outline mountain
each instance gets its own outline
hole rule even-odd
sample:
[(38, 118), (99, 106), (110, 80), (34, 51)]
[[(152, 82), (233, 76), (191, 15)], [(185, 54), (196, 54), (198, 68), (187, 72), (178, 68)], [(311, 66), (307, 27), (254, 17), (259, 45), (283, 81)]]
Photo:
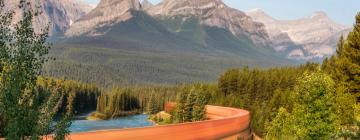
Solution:
[[(195, 3), (191, 0), (184, 1), (168, 0), (147, 9), (136, 0), (102, 0), (96, 8), (75, 22), (65, 34), (64, 38), (56, 43), (50, 54), (58, 60), (48, 64), (45, 70), (46, 75), (90, 82), (109, 87), (115, 84), (131, 85), (136, 84), (175, 84), (206, 81), (215, 81), (218, 75), (228, 68), (241, 67), (246, 65), (255, 67), (265, 67), (290, 64), (293, 62), (285, 59), (265, 43), (269, 41), (264, 25), (254, 21), (242, 12), (228, 7), (219, 0), (199, 1)], [(177, 6), (162, 8), (172, 14), (166, 14), (156, 10), (168, 4)], [(185, 9), (193, 12), (170, 12)], [(152, 11), (157, 11), (155, 15)]]
[[(196, 17), (201, 25), (205, 25), (209, 27), (215, 27), (228, 30), (236, 36), (240, 37), (244, 36), (249, 38), (258, 45), (264, 46), (269, 43), (267, 34), (263, 24), (254, 21), (244, 13), (235, 9), (230, 8), (219, 0), (199, 0), (195, 1), (191, 0), (184, 0), (180, 1), (172, 0), (167, 0), (155, 6), (151, 6), (152, 4), (145, 0), (142, 5), (138, 0), (103, 0), (96, 8), (87, 15), (78, 21), (66, 34), (68, 36), (78, 36), (82, 34), (86, 34), (90, 36), (94, 36), (104, 34), (91, 32), (96, 28), (123, 21), (133, 18), (129, 11), (130, 9), (139, 11), (144, 10), (149, 14), (155, 17), (173, 17), (184, 16), (183, 18)], [(190, 8), (188, 9), (184, 9), (178, 13), (179, 8)]]
[(153, 7), (154, 5), (150, 2), (147, 0), (143, 0), (141, 3), (142, 9), (146, 10)]
[(89, 36), (95, 36), (104, 34), (105, 33), (97, 32), (91, 32), (99, 28), (109, 25), (114, 24), (131, 19), (133, 17), (130, 12), (129, 10), (140, 10), (141, 6), (138, 0), (102, 0), (95, 9), (94, 9), (88, 14), (80, 19), (66, 32), (66, 36), (77, 36), (81, 35), (86, 34)]
[(277, 50), (289, 50), (288, 46), (292, 46), (293, 49), (289, 51), (288, 56), (299, 59), (312, 59), (323, 58), (332, 54), (335, 49), (336, 43), (329, 44), (324, 42), (335, 42), (328, 40), (336, 34), (338, 34), (342, 31), (347, 29), (347, 27), (343, 25), (337, 23), (332, 20), (323, 12), (316, 12), (310, 16), (299, 19), (293, 20), (278, 20), (273, 18), (260, 9), (254, 9), (246, 12), (250, 16), (256, 21), (264, 23), (271, 39), (273, 43), (273, 47)]
[(333, 46), (338, 43), (339, 40), (342, 35), (345, 39), (347, 37), (349, 33), (353, 30), (352, 28), (348, 28), (346, 29), (345, 29), (334, 34), (326, 40), (323, 42), (322, 43), (323, 46)]
[(231, 8), (226, 5), (220, 0), (165, 0), (157, 5), (145, 11), (147, 11), (150, 15), (157, 17), (178, 17), (182, 16), (182, 21), (185, 21), (192, 17), (198, 18), (200, 24), (210, 27), (214, 27), (228, 30), (234, 35), (239, 37), (244, 36), (249, 37), (252, 41), (258, 45), (266, 45), (268, 42), (268, 36), (264, 27), (262, 23), (255, 22), (248, 16), (244, 13), (236, 9)]
[[(90, 11), (92, 8), (91, 6), (79, 0), (38, 0), (36, 4), (40, 5), (42, 9), (39, 9), (43, 12), (35, 19), (34, 24), (35, 29), (39, 31), (41, 29), (50, 23), (50, 30), (49, 32), (50, 36), (55, 36), (63, 34), (71, 25), (73, 23), (80, 18)], [(17, 9), (15, 11), (15, 20), (19, 20), (20, 16), (21, 18), (21, 13), (20, 9), (16, 8), (15, 8), (17, 3), (18, 5), (19, 1), (20, 0), (7, 0), (5, 1), (7, 8), (13, 9)]]

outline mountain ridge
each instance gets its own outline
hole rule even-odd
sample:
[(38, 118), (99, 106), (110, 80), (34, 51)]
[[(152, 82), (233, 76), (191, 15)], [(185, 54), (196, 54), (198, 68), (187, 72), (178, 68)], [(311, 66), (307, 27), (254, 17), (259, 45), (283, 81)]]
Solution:
[(132, 16), (129, 10), (139, 10), (141, 9), (141, 5), (139, 1), (137, 0), (102, 0), (93, 10), (83, 17), (78, 20), (65, 34), (68, 37), (74, 36), (78, 36), (83, 34), (87, 34), (91, 36), (97, 36), (105, 33), (91, 33), (92, 30), (96, 30), (96, 28), (100, 28), (103, 26), (107, 26), (107, 24), (115, 24), (132, 18)]
[[(275, 48), (279, 45), (275, 42), (283, 39), (288, 43), (292, 43), (300, 47), (304, 50), (302, 51), (298, 49), (294, 50), (287, 55), (290, 57), (297, 57), (300, 59), (315, 59), (319, 58), (321, 59), (326, 57), (332, 55), (335, 50), (336, 44), (328, 44), (324, 43), (335, 34), (336, 34), (348, 28), (343, 25), (337, 23), (330, 19), (325, 12), (321, 11), (314, 12), (312, 15), (302, 18), (291, 20), (279, 20), (272, 17), (262, 10), (260, 9), (256, 9), (245, 12), (250, 16), (256, 21), (264, 23), (269, 34), (275, 44)], [(279, 40), (274, 40), (274, 38), (277, 39)]]
[(264, 28), (262, 23), (255, 22), (249, 17), (244, 13), (236, 9), (230, 8), (224, 3), (220, 0), (200, 0), (196, 1), (188, 0), (183, 0), (179, 1), (173, 0), (164, 0), (164, 1), (155, 6), (151, 8), (146, 10), (150, 15), (155, 16), (163, 16), (167, 17), (172, 16), (185, 16), (186, 19), (189, 16), (194, 16), (199, 18), (201, 24), (212, 27), (216, 27), (220, 28), (227, 29), (232, 32), (236, 36), (249, 36), (252, 40), (252, 41), (258, 45), (266, 46), (268, 42), (268, 36)]
[[(34, 27), (36, 32), (40, 32), (42, 28), (46, 27), (48, 25), (50, 26), (49, 35), (53, 37), (56, 36), (60, 36), (77, 20), (83, 16), (87, 13), (92, 10), (91, 6), (80, 0), (40, 0), (33, 3), (35, 8), (35, 4), (40, 4), (42, 13), (34, 19)], [(21, 18), (21, 9), (17, 8), (16, 4), (18, 4), (20, 0), (5, 0), (6, 8), (15, 10), (14, 20), (17, 21)]]

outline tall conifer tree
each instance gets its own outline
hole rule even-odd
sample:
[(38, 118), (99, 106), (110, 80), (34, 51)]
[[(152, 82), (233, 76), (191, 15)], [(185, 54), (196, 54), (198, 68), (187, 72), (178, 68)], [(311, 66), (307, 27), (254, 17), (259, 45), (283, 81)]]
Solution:
[(344, 41), (340, 40), (338, 46), (337, 52), (337, 56), (335, 71), (336, 80), (340, 80), (340, 82), (348, 87), (349, 91), (350, 92), (355, 95), (359, 98), (360, 96), (360, 13), (358, 13), (356, 17), (356, 23), (354, 24), (354, 28), (352, 32), (350, 32), (346, 40)]

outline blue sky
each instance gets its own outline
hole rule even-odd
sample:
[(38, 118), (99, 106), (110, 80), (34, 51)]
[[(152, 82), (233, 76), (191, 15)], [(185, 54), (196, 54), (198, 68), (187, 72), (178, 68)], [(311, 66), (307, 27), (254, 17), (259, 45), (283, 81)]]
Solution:
[[(271, 16), (278, 19), (294, 19), (303, 17), (308, 16), (317, 11), (323, 11), (327, 13), (332, 19), (339, 23), (350, 26), (354, 23), (356, 13), (360, 10), (360, 4), (359, 0), (222, 0), (229, 6), (243, 11), (256, 8), (260, 8), (267, 12)], [(92, 4), (97, 4), (100, 0), (83, 0)], [(148, 0), (155, 4), (162, 0)]]

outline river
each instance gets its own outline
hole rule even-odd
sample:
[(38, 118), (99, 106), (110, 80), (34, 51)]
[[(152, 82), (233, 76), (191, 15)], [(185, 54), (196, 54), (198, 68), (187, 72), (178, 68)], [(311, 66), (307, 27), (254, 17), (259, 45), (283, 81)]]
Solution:
[(116, 119), (108, 120), (73, 120), (70, 129), (71, 133), (86, 132), (102, 130), (117, 129), (127, 128), (142, 127), (151, 126), (155, 125), (153, 123), (148, 121), (148, 115), (142, 114), (140, 115), (134, 115), (125, 117), (121, 117)]

